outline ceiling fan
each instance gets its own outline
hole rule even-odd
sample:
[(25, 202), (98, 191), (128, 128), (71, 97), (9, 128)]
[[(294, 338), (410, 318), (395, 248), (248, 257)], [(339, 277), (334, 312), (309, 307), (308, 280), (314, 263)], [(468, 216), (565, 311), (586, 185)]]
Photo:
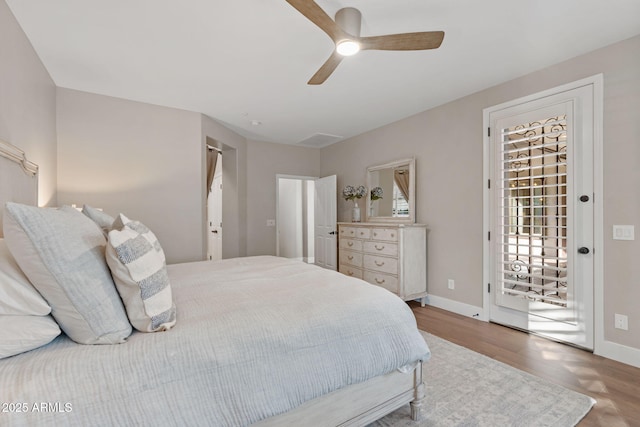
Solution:
[(361, 50), (422, 50), (439, 48), (444, 37), (444, 31), (417, 32), (364, 37), (360, 37), (361, 14), (357, 9), (350, 7), (340, 9), (336, 14), (334, 22), (314, 0), (285, 0), (327, 34), (334, 41), (336, 48), (329, 58), (311, 78), (307, 84), (312, 85), (318, 85), (323, 83), (333, 72), (345, 56), (350, 56)]

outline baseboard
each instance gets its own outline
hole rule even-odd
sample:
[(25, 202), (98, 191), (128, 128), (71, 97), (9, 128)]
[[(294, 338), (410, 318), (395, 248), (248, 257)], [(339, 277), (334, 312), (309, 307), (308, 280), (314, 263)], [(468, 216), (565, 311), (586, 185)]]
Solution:
[(437, 296), (433, 295), (427, 295), (426, 300), (426, 304), (435, 307), (443, 309), (454, 313), (484, 321), (488, 321), (485, 315), (482, 307), (479, 307)]
[(637, 349), (613, 342), (604, 340), (599, 346), (596, 342), (596, 348), (594, 353), (600, 356), (636, 367), (640, 368), (640, 349)]

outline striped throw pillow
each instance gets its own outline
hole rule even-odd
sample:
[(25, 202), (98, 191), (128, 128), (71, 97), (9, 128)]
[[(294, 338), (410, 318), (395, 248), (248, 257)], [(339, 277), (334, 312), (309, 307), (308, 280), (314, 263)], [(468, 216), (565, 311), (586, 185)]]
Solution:
[(176, 309), (172, 299), (171, 288), (167, 272), (164, 253), (157, 238), (145, 225), (138, 221), (132, 221), (122, 215), (115, 221), (124, 224), (120, 229), (114, 229), (110, 231), (106, 254), (107, 263), (111, 271), (117, 289), (124, 303), (129, 320), (135, 329), (144, 332), (166, 331), (176, 324)]

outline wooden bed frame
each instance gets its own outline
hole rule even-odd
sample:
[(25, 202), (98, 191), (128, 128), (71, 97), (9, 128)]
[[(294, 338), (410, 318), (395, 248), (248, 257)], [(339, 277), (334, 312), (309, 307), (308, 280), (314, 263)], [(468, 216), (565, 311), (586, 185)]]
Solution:
[[(411, 419), (416, 420), (422, 419), (425, 411), (425, 388), (422, 377), (423, 371), (422, 362), (418, 362), (415, 368), (406, 373), (395, 371), (385, 375), (373, 378), (365, 382), (349, 386), (307, 402), (289, 412), (263, 420), (256, 425), (263, 426), (298, 426), (308, 424), (311, 419), (315, 425), (332, 426), (364, 426), (409, 403), (411, 404)], [(5, 203), (9, 201), (33, 205), (37, 204), (38, 166), (27, 160), (24, 152), (11, 144), (0, 141), (0, 214), (4, 209)], [(0, 216), (0, 237), (2, 237), (2, 214)]]
[(407, 373), (395, 371), (380, 377), (376, 377), (362, 383), (349, 386), (312, 400), (286, 413), (266, 419), (254, 425), (262, 427), (276, 427), (285, 426), (296, 427), (309, 424), (311, 419), (315, 426), (364, 426), (375, 421), (410, 402), (411, 408), (411, 418), (415, 421), (423, 419), (425, 414), (425, 387), (422, 377), (423, 366), (420, 361), (414, 370)]

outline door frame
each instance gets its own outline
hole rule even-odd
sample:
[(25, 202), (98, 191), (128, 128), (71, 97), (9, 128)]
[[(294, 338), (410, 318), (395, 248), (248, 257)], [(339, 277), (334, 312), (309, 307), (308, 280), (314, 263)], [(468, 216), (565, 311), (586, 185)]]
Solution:
[(593, 210), (594, 226), (593, 309), (594, 352), (598, 355), (604, 344), (604, 275), (603, 268), (604, 228), (603, 193), (603, 74), (599, 74), (586, 78), (487, 108), (483, 109), (483, 237), (483, 312), (480, 318), (485, 321), (490, 321), (491, 295), (489, 291), (489, 285), (491, 272), (490, 257), (491, 248), (489, 239), (490, 223), (490, 204), (489, 179), (492, 174), (490, 158), (491, 154), (490, 117), (491, 113), (578, 88), (591, 85), (593, 89), (593, 106), (594, 110), (593, 119), (593, 183), (594, 197)]
[(306, 181), (314, 181), (319, 178), (316, 176), (302, 176), (298, 175), (276, 174), (276, 219), (275, 223), (276, 229), (276, 256), (280, 256), (280, 222), (279, 220), (280, 216), (279, 199), (280, 195), (279, 184), (280, 179), (286, 179)]

